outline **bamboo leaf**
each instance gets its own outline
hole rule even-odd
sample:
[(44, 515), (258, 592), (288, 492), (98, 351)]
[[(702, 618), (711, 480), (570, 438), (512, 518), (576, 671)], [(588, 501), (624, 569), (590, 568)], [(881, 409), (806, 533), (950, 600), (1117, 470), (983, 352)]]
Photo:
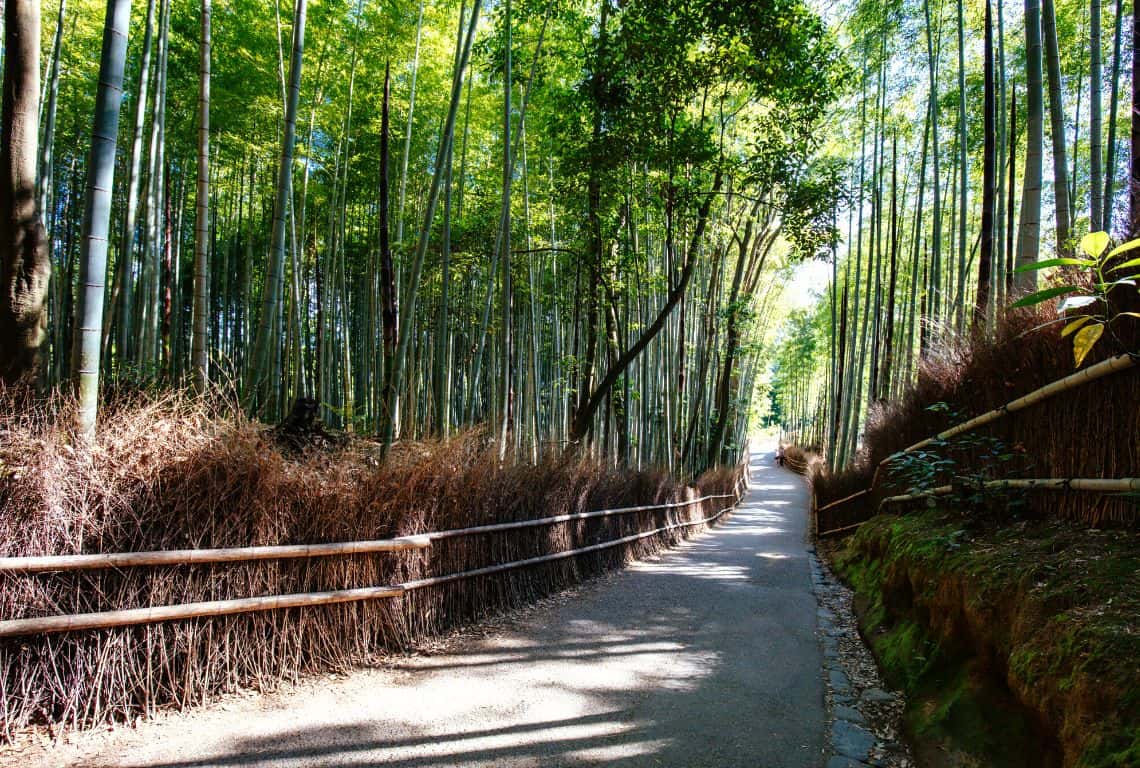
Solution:
[(1080, 243), (1080, 247), (1083, 252), (1095, 258), (1099, 258), (1108, 246), (1110, 242), (1110, 236), (1105, 232), (1102, 231), (1098, 232), (1091, 232), (1084, 236)]
[(1053, 258), (1022, 265), (1014, 269), (1015, 273), (1034, 271), (1048, 268), (1064, 266), (1075, 266), (1094, 267), (1097, 263), (1095, 260), (1071, 258)]
[(1087, 323), (1092, 320), (1092, 317), (1086, 315), (1073, 320), (1064, 327), (1061, 333), (1062, 338), (1067, 337)]
[(1103, 323), (1097, 323), (1083, 328), (1074, 336), (1073, 349), (1076, 367), (1080, 367), (1085, 358), (1099, 339), (1103, 333), (1104, 327)]
[(1023, 297), (1011, 305), (1011, 308), (1018, 308), (1032, 306), (1043, 302), (1053, 298), (1080, 290), (1078, 287), (1071, 285), (1064, 285), (1041, 290)]

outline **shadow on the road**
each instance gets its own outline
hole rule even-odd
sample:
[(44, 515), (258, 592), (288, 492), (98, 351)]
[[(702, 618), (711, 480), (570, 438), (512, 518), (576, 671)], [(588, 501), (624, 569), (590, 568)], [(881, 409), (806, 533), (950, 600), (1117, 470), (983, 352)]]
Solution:
[[(400, 768), (435, 766), (635, 766), (808, 768), (819, 764), (824, 719), (818, 650), (813, 635), (815, 609), (803, 547), (803, 489), (767, 458), (750, 462), (755, 489), (719, 531), (658, 559), (636, 564), (600, 590), (586, 590), (579, 599), (541, 612), (496, 641), (474, 642), (439, 657), (417, 657), (394, 667), (418, 686), (375, 690), (375, 697), (402, 697), (398, 705), (336, 726), (289, 729), (288, 719), (273, 720), (282, 731), (228, 736), (208, 756), (172, 761), (127, 763), (148, 768), (195, 768), (241, 766), (392, 766)], [(525, 690), (502, 690), (522, 678)], [(505, 721), (501, 728), (480, 726)]]

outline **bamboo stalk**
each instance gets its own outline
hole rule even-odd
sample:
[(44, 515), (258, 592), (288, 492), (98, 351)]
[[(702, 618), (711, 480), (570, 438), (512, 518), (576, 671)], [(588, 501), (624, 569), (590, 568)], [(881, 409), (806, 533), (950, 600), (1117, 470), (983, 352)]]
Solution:
[(412, 550), (430, 547), (431, 543), (427, 536), (416, 535), (387, 539), (319, 544), (262, 546), (231, 548), (199, 549), (44, 556), (12, 557), (0, 558), (0, 572), (17, 572), (28, 573), (48, 571), (70, 571), (107, 568), (120, 568), (153, 565), (180, 565), (345, 555)]

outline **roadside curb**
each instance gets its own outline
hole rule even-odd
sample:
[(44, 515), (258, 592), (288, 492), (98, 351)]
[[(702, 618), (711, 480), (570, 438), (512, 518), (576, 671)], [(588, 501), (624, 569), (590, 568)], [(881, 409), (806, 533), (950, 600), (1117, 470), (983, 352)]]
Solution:
[(915, 763), (900, 733), (901, 719), (904, 703), (901, 693), (891, 691), (882, 680), (872, 655), (860, 636), (852, 607), (852, 592), (833, 575), (814, 547), (809, 545), (808, 553), (812, 576), (812, 586), (817, 602), (817, 638), (821, 649), (826, 711), (825, 768), (860, 768), (867, 765), (882, 768), (913, 768)]

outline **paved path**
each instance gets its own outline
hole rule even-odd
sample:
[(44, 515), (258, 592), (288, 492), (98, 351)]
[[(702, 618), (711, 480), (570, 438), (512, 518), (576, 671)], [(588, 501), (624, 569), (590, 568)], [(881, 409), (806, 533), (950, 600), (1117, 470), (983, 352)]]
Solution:
[(773, 465), (771, 452), (752, 456), (752, 489), (728, 523), (672, 551), (586, 586), (573, 597), (530, 612), (503, 633), (459, 644), (442, 655), (414, 657), (396, 668), (365, 670), (329, 682), (311, 681), (288, 693), (233, 702), (189, 715), (171, 716), (70, 753), (75, 765), (195, 768), (210, 766), (497, 766), (615, 766), (813, 768), (822, 764), (824, 710), (820, 652), (813, 634), (817, 614), (805, 545), (807, 490), (800, 478)]

